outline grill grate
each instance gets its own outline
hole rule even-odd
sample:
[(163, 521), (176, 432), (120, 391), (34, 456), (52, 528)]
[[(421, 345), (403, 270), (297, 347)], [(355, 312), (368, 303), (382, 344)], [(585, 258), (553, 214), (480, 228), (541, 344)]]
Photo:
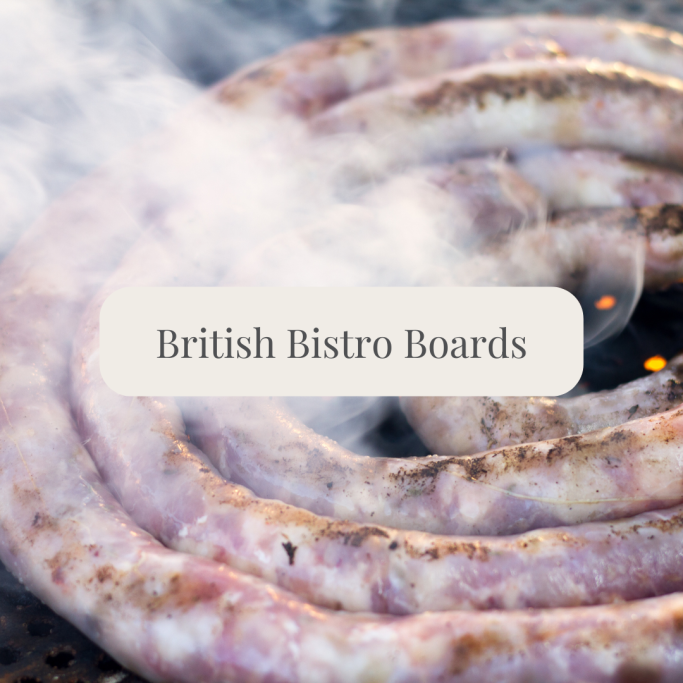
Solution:
[(59, 617), (29, 592), (0, 564), (0, 681), (8, 683), (143, 683), (139, 677), (126, 671), (116, 662), (69, 623)]

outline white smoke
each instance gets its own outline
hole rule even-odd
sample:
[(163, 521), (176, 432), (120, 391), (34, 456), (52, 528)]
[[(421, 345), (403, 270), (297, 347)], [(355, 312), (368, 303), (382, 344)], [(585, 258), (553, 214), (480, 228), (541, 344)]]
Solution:
[(171, 63), (137, 32), (121, 30), (109, 37), (107, 45), (98, 44), (84, 17), (68, 5), (46, 0), (6, 0), (0, 4), (0, 197), (0, 254), (6, 251), (51, 199), (59, 195), (77, 179), (133, 141), (154, 128), (194, 96), (195, 88), (179, 75)]
[(0, 256), (8, 250), (22, 232), (50, 202), (82, 176), (163, 123), (198, 94), (201, 84), (215, 81), (242, 64), (275, 51), (302, 36), (272, 18), (266, 22), (238, 5), (188, 0), (4, 0), (0, 5)]
[[(4, 0), (0, 4), (0, 257), (46, 206), (80, 178), (170, 120), (209, 85), (245, 63), (336, 26), (354, 11), (363, 15), (366, 26), (390, 23), (396, 13), (398, 0), (301, 0), (289, 3), (212, 2), (205, 0)], [(232, 283), (281, 285), (412, 285), (429, 283), (435, 273), (451, 274), (467, 257), (454, 237), (468, 232), (485, 205), (463, 206), (444, 167), (436, 166), (386, 179), (372, 174), (346, 183), (335, 171), (351, 148), (367, 150), (366, 159), (377, 158), (378, 151), (342, 138), (311, 142), (303, 125), (279, 120), (274, 122), (212, 109), (195, 117), (175, 139), (176, 147), (148, 171), (178, 201), (164, 220), (195, 225), (198, 239), (219, 234), (223, 225), (233, 248), (224, 266)], [(387, 417), (390, 403), (346, 400), (298, 402), (302, 414), (322, 431), (338, 436), (350, 433), (346, 443), (353, 443)], [(532, 195), (518, 209), (524, 223), (537, 224), (545, 219), (545, 208)], [(527, 197), (517, 180), (511, 197)]]

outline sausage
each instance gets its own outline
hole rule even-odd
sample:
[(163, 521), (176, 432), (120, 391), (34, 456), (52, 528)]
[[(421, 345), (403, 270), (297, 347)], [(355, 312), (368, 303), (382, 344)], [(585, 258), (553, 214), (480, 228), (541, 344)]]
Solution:
[(657, 27), (603, 18), (571, 17), (514, 17), (444, 21), (417, 27), (384, 29), (360, 32), (344, 36), (332, 36), (293, 46), (277, 56), (246, 67), (214, 88), (215, 97), (232, 108), (269, 115), (288, 113), (299, 118), (311, 118), (337, 103), (360, 93), (389, 85), (483, 62), (528, 57), (590, 57), (609, 62), (621, 62), (645, 69), (683, 78), (683, 45), (680, 34)]
[[(54, 261), (55, 252), (41, 250), (42, 234), (27, 236), (11, 261), (31, 257), (33, 269), (0, 266), (1, 295), (5, 304), (14, 296), (16, 310), (24, 313), (34, 300), (32, 289), (37, 286), (51, 296), (48, 321), (32, 316), (9, 317), (13, 306), (3, 306), (2, 364), (13, 368), (0, 379), (4, 407), (0, 452), (0, 478), (5, 494), (0, 502), (0, 556), (49, 605), (86, 631), (122, 663), (152, 680), (217, 681), (242, 677), (288, 681), (347, 681), (371, 673), (376, 680), (480, 680), (504, 671), (508, 681), (522, 681), (534, 676), (557, 681), (615, 679), (638, 672), (674, 681), (680, 674), (680, 619), (683, 603), (679, 595), (623, 605), (541, 612), (433, 613), (393, 619), (331, 613), (306, 604), (285, 591), (210, 561), (167, 550), (132, 523), (103, 485), (73, 425), (59, 388), (65, 384), (68, 365), (64, 350), (75, 329), (84, 288), (79, 272)], [(97, 248), (83, 235), (66, 243), (91, 265), (107, 240), (97, 240)]]
[[(679, 447), (667, 437), (679, 424), (675, 412), (624, 427), (532, 447), (497, 450), (495, 455), (463, 460), (440, 458), (402, 461), (358, 458), (306, 429), (267, 402), (211, 399), (202, 402), (213, 415), (214, 429), (201, 430), (201, 410), (195, 410), (197, 430), (203, 446), (223, 473), (266, 497), (275, 497), (318, 513), (360, 522), (371, 522), (438, 533), (485, 534), (514, 533), (533, 528), (629, 515), (678, 502), (676, 465)], [(683, 82), (622, 66), (569, 60), (555, 63), (517, 62), (481, 66), (362, 94), (327, 110), (312, 121), (315, 130), (326, 133), (360, 131), (383, 149), (382, 164), (431, 160), (437, 154), (462, 153), (476, 149), (542, 143), (583, 144), (597, 140), (662, 160), (680, 160), (679, 129), (683, 112)], [(569, 276), (597, 249), (580, 234), (578, 255), (570, 257), (565, 240), (553, 247), (556, 230), (547, 233), (517, 232), (514, 240), (519, 258), (487, 258), (491, 270), (507, 284), (519, 274), (537, 284), (537, 273), (530, 272), (528, 252), (538, 253), (539, 240), (550, 241), (554, 258), (546, 268), (556, 277)], [(651, 239), (648, 257), (657, 281), (661, 248), (680, 269), (681, 208), (665, 206), (641, 209), (617, 209), (620, 219), (640, 221)], [(582, 222), (597, 235), (606, 215), (602, 212), (597, 220), (589, 212)], [(405, 144), (384, 146), (387, 120)], [(602, 471), (591, 488), (579, 482), (597, 469)], [(480, 277), (483, 260), (472, 259), (466, 267)], [(660, 124), (631, 131), (632, 121), (656, 121)], [(332, 491), (325, 486), (342, 469), (342, 484)], [(507, 121), (525, 121), (524, 128), (508, 129)], [(650, 481), (638, 482), (647, 461)], [(674, 228), (661, 218), (672, 213)], [(657, 442), (656, 467), (650, 451)], [(659, 233), (649, 228), (663, 224)], [(580, 459), (567, 457), (580, 451)], [(561, 472), (564, 484), (555, 482)]]
[[(412, 80), (352, 97), (326, 110), (311, 120), (312, 130), (321, 135), (342, 136), (348, 150), (344, 164), (353, 171), (365, 150), (354, 144), (356, 139), (377, 149), (373, 172), (381, 173), (399, 165), (423, 163), (452, 156), (486, 152), (504, 148), (516, 151), (550, 144), (562, 147), (601, 146), (658, 163), (680, 165), (682, 150), (679, 134), (683, 99), (683, 83), (680, 79), (619, 64), (577, 58), (558, 61), (516, 61), (482, 64), (421, 79)], [(396, 136), (401, 139), (401, 145), (392, 144)]]
[[(331, 608), (404, 614), (432, 610), (573, 606), (650, 596), (679, 589), (678, 571), (680, 536), (683, 531), (682, 508), (640, 515), (628, 520), (533, 532), (510, 538), (436, 536), (414, 531), (397, 531), (385, 526), (363, 525), (320, 516), (276, 501), (257, 498), (249, 490), (223, 480), (200, 450), (185, 437), (185, 425), (175, 403), (171, 399), (126, 398), (113, 393), (98, 375), (97, 327), (87, 321), (96, 320), (99, 307), (91, 304), (90, 313), (82, 322), (72, 363), (74, 406), (82, 434), (107, 484), (138, 524), (171, 548), (221, 561), (285, 587), (309, 601)], [(340, 480), (336, 477), (325, 486), (338, 487)]]
[[(61, 221), (75, 214), (55, 212), (23, 239), (11, 256), (0, 267), (0, 295), (2, 302), (0, 395), (3, 403), (0, 443), (0, 481), (5, 494), (0, 502), (0, 557), (48, 605), (74, 622), (124, 664), (152, 680), (215, 681), (249, 676), (257, 679), (344, 681), (371, 672), (376, 680), (442, 679), (447, 677), (473, 680), (506, 667), (508, 680), (519, 680), (551, 671), (556, 680), (615, 678), (627, 671), (650, 669), (673, 681), (680, 672), (678, 621), (683, 605), (679, 596), (623, 606), (541, 613), (434, 614), (388, 619), (330, 613), (313, 607), (276, 588), (216, 563), (165, 549), (131, 522), (104, 486), (75, 429), (63, 392), (68, 373), (68, 348), (82, 308), (102, 274), (114, 265), (126, 243), (137, 234), (137, 225), (107, 204), (103, 216), (113, 228), (93, 240), (82, 224)], [(43, 315), (25, 315), (39, 309)]]
[(678, 439), (682, 416), (680, 409), (582, 435), (497, 449), (481, 454), (461, 457), (443, 456), (398, 459), (358, 456), (308, 429), (271, 399), (182, 399), (181, 404), (186, 420), (200, 447), (224, 475), (250, 488), (262, 497), (273, 498), (336, 518), (446, 534), (512, 534), (531, 529), (622, 517), (648, 510), (673, 506), (683, 499), (683, 490), (678, 461), (682, 446)]
[(579, 207), (641, 207), (663, 203), (670, 204), (679, 204), (683, 202), (683, 176), (679, 171), (668, 169), (626, 158), (620, 154), (606, 150), (588, 149), (569, 150), (551, 149), (525, 154), (514, 160), (514, 167), (532, 186), (538, 189), (554, 211), (572, 209)]
[(654, 415), (672, 409), (683, 401), (683, 386), (681, 376), (683, 357), (677, 356), (661, 371), (610, 390), (562, 399), (514, 397), (483, 397), (479, 398), (459, 397), (416, 397), (402, 400), (401, 405), (409, 421), (432, 450), (456, 455), (477, 453), (492, 448), (570, 436), (625, 423), (630, 420)]
[[(681, 618), (683, 603), (679, 595), (622, 605), (524, 612), (434, 613), (397, 618), (333, 613), (312, 606), (281, 589), (209, 560), (165, 549), (132, 522), (104, 486), (73, 425), (65, 397), (68, 369), (67, 354), (80, 311), (132, 235), (124, 230), (120, 240), (106, 238), (96, 245), (83, 230), (65, 240), (59, 223), (51, 223), (55, 249), (48, 254), (38, 233), (27, 236), (10, 260), (0, 266), (0, 296), (4, 302), (0, 332), (0, 390), (3, 426), (0, 442), (0, 481), (6, 494), (0, 504), (0, 556), (45, 601), (90, 634), (123, 663), (154, 680), (222, 680), (226, 679), (340, 681), (371, 677), (375, 680), (510, 680), (625, 680), (649, 677), (674, 681), (681, 677)], [(254, 95), (277, 100), (293, 90), (275, 88), (277, 79), (267, 70), (244, 73), (233, 83), (243, 83), (246, 91), (216, 89), (217, 94), (237, 107)], [(635, 39), (638, 45), (666, 44), (675, 52), (677, 44), (668, 33), (608, 29), (617, 46)], [(315, 91), (312, 105), (291, 108), (307, 115), (332, 102), (344, 87)], [(679, 414), (649, 418), (660, 432), (677, 428)], [(656, 542), (657, 522), (675, 519), (653, 513), (641, 519)], [(65, 252), (79, 252), (77, 263), (59, 257)], [(646, 423), (631, 423), (629, 430), (646, 429)], [(369, 84), (361, 76), (359, 90)], [(50, 315), (25, 315), (38, 310)]]

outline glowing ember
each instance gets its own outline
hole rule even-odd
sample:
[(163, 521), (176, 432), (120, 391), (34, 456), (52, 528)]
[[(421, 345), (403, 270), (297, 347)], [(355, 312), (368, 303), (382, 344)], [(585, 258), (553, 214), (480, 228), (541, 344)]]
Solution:
[(658, 371), (662, 369), (666, 366), (667, 362), (662, 356), (657, 355), (650, 358), (645, 361), (644, 364), (645, 369), (649, 371), (654, 372)]
[(594, 303), (596, 309), (601, 310), (610, 310), (615, 306), (617, 301), (615, 297), (611, 295), (604, 295)]

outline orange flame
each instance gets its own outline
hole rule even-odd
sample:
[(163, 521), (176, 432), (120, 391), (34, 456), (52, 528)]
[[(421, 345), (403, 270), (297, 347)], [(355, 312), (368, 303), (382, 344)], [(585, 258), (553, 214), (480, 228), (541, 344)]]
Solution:
[(601, 310), (610, 310), (616, 305), (617, 301), (615, 297), (611, 295), (604, 295), (594, 303), (596, 309)]
[(657, 355), (650, 358), (645, 361), (644, 364), (645, 369), (649, 371), (654, 372), (658, 371), (662, 369), (666, 366), (667, 362), (662, 356)]

